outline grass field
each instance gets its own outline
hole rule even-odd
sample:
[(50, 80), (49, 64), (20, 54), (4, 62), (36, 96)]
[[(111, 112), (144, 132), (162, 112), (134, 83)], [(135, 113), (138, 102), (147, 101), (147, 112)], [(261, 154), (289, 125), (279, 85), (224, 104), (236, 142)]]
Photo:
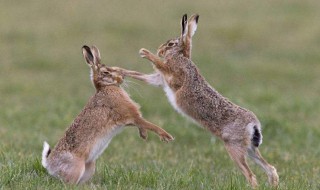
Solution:
[[(32, 0), (28, 1), (1, 1), (0, 12), (0, 97), (0, 189), (180, 189), (250, 189), (244, 178), (229, 158), (222, 142), (188, 121), (174, 111), (167, 101), (162, 90), (133, 80), (126, 89), (134, 100), (140, 104), (145, 118), (163, 127), (175, 137), (175, 141), (168, 144), (161, 142), (156, 135), (149, 133), (149, 139), (145, 142), (139, 138), (136, 128), (128, 128), (115, 137), (97, 163), (97, 170), (92, 180), (83, 186), (72, 186), (66, 185), (48, 175), (41, 165), (42, 142), (46, 140), (52, 147), (86, 103), (89, 97), (95, 92), (89, 80), (89, 69), (82, 58), (81, 47), (85, 44), (99, 46), (104, 64), (147, 72), (152, 72), (151, 64), (139, 57), (138, 50), (143, 47), (155, 51), (157, 47), (168, 39), (179, 35), (180, 28), (179, 24), (182, 13), (200, 13), (200, 19), (193, 43), (193, 59), (208, 82), (224, 95), (234, 102), (255, 112), (263, 126), (264, 141), (260, 149), (265, 158), (278, 169), (280, 180), (279, 189), (298, 190), (320, 189), (320, 18), (320, 1), (314, 0), (255, 1), (251, 0), (237, 1), (209, 1), (205, 0), (193, 1), (111, 1), (41, 1)], [(266, 183), (267, 178), (260, 168), (249, 162), (260, 183), (260, 189), (271, 189)]]

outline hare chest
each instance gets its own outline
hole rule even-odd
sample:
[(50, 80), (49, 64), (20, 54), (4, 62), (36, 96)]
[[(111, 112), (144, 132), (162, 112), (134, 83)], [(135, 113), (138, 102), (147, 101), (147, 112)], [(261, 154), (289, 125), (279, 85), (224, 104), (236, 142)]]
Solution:
[(166, 93), (166, 95), (170, 103), (174, 108), (177, 112), (186, 117), (192, 120), (194, 119), (191, 118), (181, 109), (180, 108), (177, 104), (175, 92), (172, 90), (166, 82), (164, 82), (164, 90)]
[(170, 103), (174, 108), (176, 111), (182, 114), (184, 114), (180, 108), (178, 106), (176, 101), (176, 97), (174, 92), (173, 91), (165, 81), (164, 84), (164, 90), (168, 99)]
[(95, 143), (92, 147), (90, 151), (89, 156), (87, 160), (87, 162), (94, 161), (99, 157), (108, 146), (114, 136), (118, 134), (123, 130), (123, 126), (115, 126), (109, 130), (105, 136), (101, 137), (95, 141)]
[(178, 113), (179, 113), (194, 123), (200, 126), (201, 126), (195, 119), (191, 117), (180, 108), (177, 104), (175, 92), (171, 89), (165, 80), (164, 79), (164, 83), (163, 88), (166, 93), (166, 95), (170, 103)]

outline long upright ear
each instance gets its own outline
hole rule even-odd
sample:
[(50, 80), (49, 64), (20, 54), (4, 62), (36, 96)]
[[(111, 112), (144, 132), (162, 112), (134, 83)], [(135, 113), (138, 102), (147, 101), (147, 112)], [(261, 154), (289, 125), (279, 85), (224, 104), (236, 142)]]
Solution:
[(187, 30), (187, 14), (184, 14), (181, 20), (181, 39), (183, 39), (183, 36), (186, 34)]
[(191, 16), (188, 21), (188, 26), (187, 35), (185, 35), (183, 40), (184, 44), (184, 46), (183, 53), (186, 58), (191, 59), (192, 41), (192, 37), (194, 34), (197, 28), (197, 22), (198, 24), (199, 15), (197, 14), (195, 14)]
[(82, 52), (85, 60), (86, 60), (87, 64), (89, 64), (91, 66), (95, 65), (94, 64), (94, 55), (92, 53), (90, 48), (86, 45), (85, 44), (82, 48)]
[(101, 58), (99, 49), (95, 46), (92, 46), (91, 49), (93, 55), (93, 59), (95, 64), (100, 64), (101, 62)]
[(197, 26), (199, 18), (199, 15), (197, 14), (192, 15), (189, 19), (188, 24), (188, 37), (192, 37), (195, 33), (196, 29), (197, 31)]

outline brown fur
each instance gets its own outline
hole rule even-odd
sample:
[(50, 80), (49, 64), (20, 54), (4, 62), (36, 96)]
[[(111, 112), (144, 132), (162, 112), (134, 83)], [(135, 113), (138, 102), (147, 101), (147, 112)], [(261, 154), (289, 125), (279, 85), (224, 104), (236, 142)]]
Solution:
[(83, 50), (84, 57), (92, 70), (92, 81), (96, 89), (96, 93), (91, 97), (86, 105), (70, 126), (51, 152), (46, 143), (43, 153), (43, 164), (50, 174), (61, 179), (65, 182), (74, 184), (84, 182), (91, 178), (95, 170), (95, 162), (98, 157), (108, 145), (114, 135), (118, 133), (120, 129), (126, 126), (134, 125), (138, 127), (141, 138), (146, 139), (148, 129), (158, 134), (163, 141), (170, 141), (174, 138), (164, 130), (157, 126), (147, 121), (143, 118), (139, 109), (139, 105), (132, 101), (129, 96), (120, 86), (124, 78), (117, 68), (107, 67), (100, 63), (100, 55), (99, 50), (95, 47), (90, 48), (84, 45)]
[[(155, 69), (158, 74), (151, 74), (147, 75), (134, 71), (123, 71), (126, 75), (145, 82), (162, 86), (167, 93), (169, 100), (178, 112), (190, 118), (202, 126), (221, 139), (222, 139), (230, 156), (235, 162), (253, 188), (257, 186), (256, 177), (251, 171), (246, 161), (248, 155), (259, 165), (264, 169), (269, 178), (269, 183), (273, 186), (277, 186), (279, 178), (275, 168), (264, 160), (259, 152), (258, 147), (261, 143), (262, 139), (260, 123), (256, 116), (250, 111), (234, 104), (211, 87), (201, 74), (196, 66), (191, 60), (191, 38), (195, 31), (199, 16), (195, 15), (191, 16), (187, 24), (183, 21), (186, 19), (184, 14), (182, 21), (182, 29), (181, 36), (175, 39), (170, 40), (160, 46), (157, 51), (158, 57), (145, 49), (140, 50), (141, 57), (148, 59), (154, 64)], [(158, 83), (153, 82), (158, 80)]]

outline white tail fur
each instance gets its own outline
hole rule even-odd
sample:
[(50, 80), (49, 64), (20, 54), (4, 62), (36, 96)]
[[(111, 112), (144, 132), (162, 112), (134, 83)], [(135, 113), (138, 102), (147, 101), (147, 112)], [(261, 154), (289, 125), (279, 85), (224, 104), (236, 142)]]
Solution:
[(48, 143), (45, 141), (43, 145), (42, 158), (42, 164), (45, 169), (47, 166), (47, 157), (49, 150), (50, 152), (50, 147)]

